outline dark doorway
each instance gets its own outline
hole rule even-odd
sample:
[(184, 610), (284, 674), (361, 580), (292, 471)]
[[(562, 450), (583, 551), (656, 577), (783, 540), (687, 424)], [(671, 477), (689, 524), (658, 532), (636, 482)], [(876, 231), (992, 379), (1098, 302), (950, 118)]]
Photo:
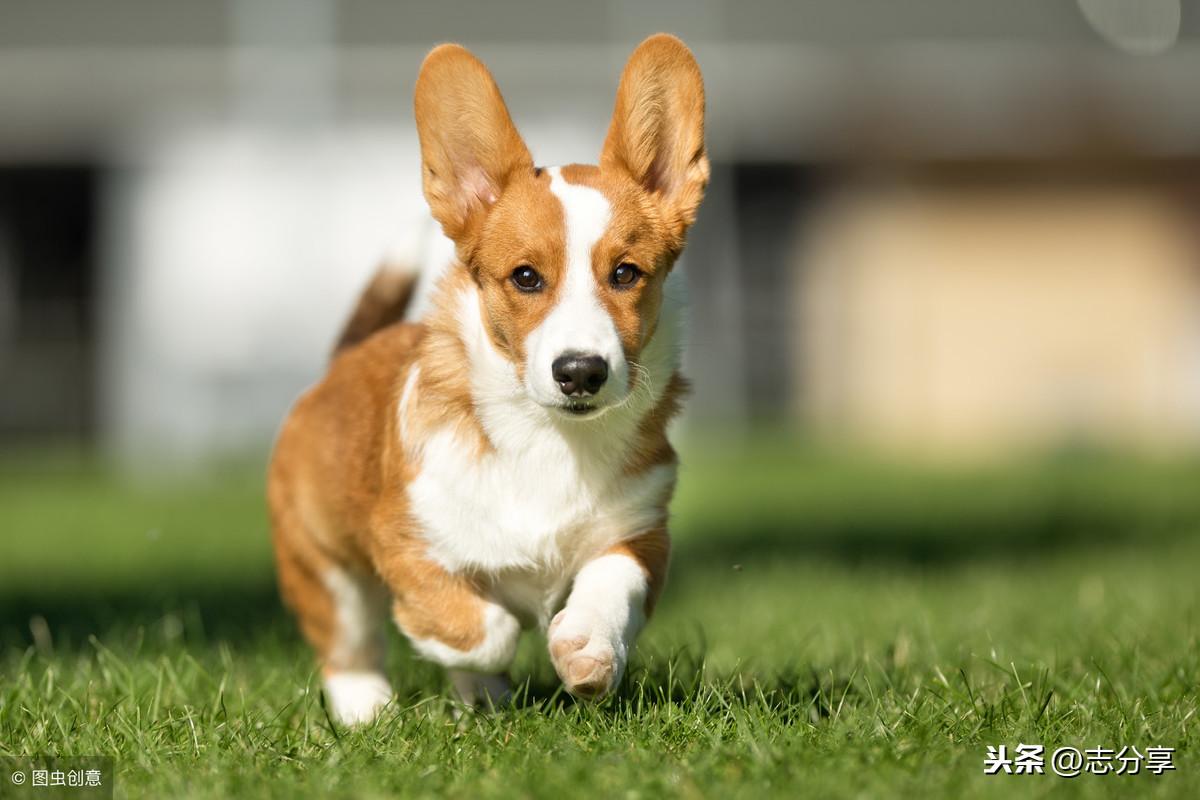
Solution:
[(742, 284), (745, 361), (744, 376), (750, 413), (757, 420), (779, 420), (787, 417), (792, 409), (793, 367), (795, 360), (791, 350), (794, 308), (791, 288), (795, 270), (795, 250), (806, 214), (826, 182), (819, 169), (810, 166), (785, 163), (748, 163), (738, 165), (735, 170), (739, 256)]
[(85, 166), (22, 166), (0, 167), (0, 441), (86, 443), (91, 440), (96, 424), (95, 405), (95, 214), (98, 179), (96, 169)]

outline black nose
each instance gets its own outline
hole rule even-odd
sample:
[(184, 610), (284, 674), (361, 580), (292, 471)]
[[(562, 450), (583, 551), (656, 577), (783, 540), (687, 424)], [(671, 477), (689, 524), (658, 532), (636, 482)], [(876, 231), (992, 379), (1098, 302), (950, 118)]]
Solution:
[(608, 366), (606, 360), (599, 356), (574, 353), (568, 353), (554, 360), (552, 364), (553, 377), (564, 394), (570, 396), (584, 396), (596, 394), (608, 378)]

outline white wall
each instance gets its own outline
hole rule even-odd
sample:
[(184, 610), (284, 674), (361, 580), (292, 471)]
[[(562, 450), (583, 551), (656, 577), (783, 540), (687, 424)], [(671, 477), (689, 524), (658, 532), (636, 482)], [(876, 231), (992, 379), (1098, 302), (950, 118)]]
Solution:
[[(321, 374), (335, 336), (367, 278), (383, 258), (416, 259), (440, 236), (421, 195), (418, 146), (414, 131), (397, 126), (337, 127), (301, 135), (273, 126), (228, 126), (159, 133), (139, 145), (133, 164), (115, 172), (109, 185), (105, 234), (102, 363), (103, 430), (112, 449), (126, 455), (169, 457), (180, 461), (215, 453), (260, 449), (275, 430), (294, 397)], [(595, 160), (604, 130), (578, 130), (569, 119), (550, 124), (522, 124), (522, 131), (541, 164)]]

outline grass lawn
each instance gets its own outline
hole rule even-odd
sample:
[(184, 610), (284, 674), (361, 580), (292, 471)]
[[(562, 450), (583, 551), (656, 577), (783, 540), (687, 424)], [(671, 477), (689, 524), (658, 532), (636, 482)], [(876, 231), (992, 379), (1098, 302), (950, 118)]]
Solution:
[[(520, 693), (514, 708), (454, 720), (443, 678), (397, 640), (389, 665), (399, 698), (378, 723), (349, 732), (329, 725), (310, 656), (275, 597), (258, 468), (232, 467), (198, 478), (132, 486), (93, 468), (7, 458), (0, 475), (0, 755), (114, 755), (120, 797), (166, 797), (452, 795), (474, 797), (549, 796), (685, 796), (944, 797), (1073, 794), (1084, 796), (1200, 796), (1200, 762), (1195, 755), (1200, 652), (1200, 465), (1124, 465), (1112, 460), (1047, 463), (963, 472), (912, 469), (829, 456), (766, 441), (742, 448), (691, 446), (675, 507), (676, 556), (670, 583), (618, 696), (597, 706), (576, 705), (560, 693), (539, 638), (527, 637), (514, 670)], [(984, 776), (986, 745), (1177, 747), (1174, 774)]]

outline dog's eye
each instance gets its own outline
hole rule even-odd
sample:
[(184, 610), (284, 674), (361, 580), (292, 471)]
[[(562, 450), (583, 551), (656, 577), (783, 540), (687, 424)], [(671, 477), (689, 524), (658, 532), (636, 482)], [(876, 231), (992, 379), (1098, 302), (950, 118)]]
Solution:
[(641, 270), (636, 265), (626, 262), (618, 265), (614, 270), (610, 279), (613, 285), (618, 288), (629, 288), (635, 284), (642, 274)]
[(515, 286), (522, 291), (527, 292), (534, 292), (540, 290), (543, 285), (541, 276), (529, 265), (523, 265), (516, 268), (511, 275), (511, 279)]

